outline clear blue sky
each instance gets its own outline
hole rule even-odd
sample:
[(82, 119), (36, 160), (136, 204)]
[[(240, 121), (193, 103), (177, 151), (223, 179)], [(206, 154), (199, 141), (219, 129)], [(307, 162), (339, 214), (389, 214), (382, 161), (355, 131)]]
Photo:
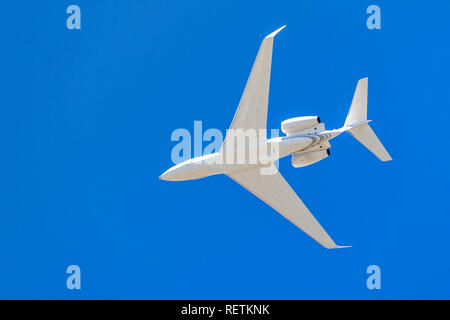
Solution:
[[(80, 1), (10, 1), (2, 4), (1, 30), (0, 185), (0, 298), (111, 298), (186, 299), (419, 298), (450, 298), (450, 215), (448, 193), (450, 153), (446, 127), (450, 114), (448, 16), (450, 2), (388, 1), (209, 1)], [(346, 133), (332, 141), (331, 156), (309, 168), (293, 169), (289, 157), (280, 162), (280, 171), (337, 243), (354, 247), (350, 249), (327, 251), (266, 205), (225, 176), (216, 176), (197, 181), (173, 183), (158, 180), (158, 176), (171, 165), (171, 132), (177, 128), (193, 129), (193, 120), (203, 120), (203, 128), (225, 128), (229, 127), (262, 37), (286, 23), (288, 27), (275, 38), (268, 125), (278, 129), (281, 121), (294, 116), (319, 115), (329, 129), (342, 126), (358, 79), (369, 76), (369, 115), (375, 131), (395, 160), (383, 164)], [(81, 7), (82, 29), (74, 32), (66, 29), (66, 6), (75, 3)], [(366, 288), (366, 267), (372, 264), (381, 266), (382, 290), (373, 292)], [(66, 268), (73, 263), (82, 269), (82, 290), (66, 290)], [(382, 30), (366, 29), (366, 9), (371, 3), (381, 6)]]

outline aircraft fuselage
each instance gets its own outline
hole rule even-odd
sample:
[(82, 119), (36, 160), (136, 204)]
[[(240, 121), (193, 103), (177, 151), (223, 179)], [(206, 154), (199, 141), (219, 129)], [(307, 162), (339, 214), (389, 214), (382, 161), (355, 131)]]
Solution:
[(244, 146), (239, 146), (227, 148), (218, 152), (189, 159), (170, 168), (162, 174), (159, 178), (163, 180), (172, 181), (179, 181), (199, 179), (208, 176), (220, 174), (228, 174), (246, 170), (255, 167), (268, 167), (272, 165), (274, 161), (297, 152), (307, 152), (310, 150), (320, 149), (328, 141), (343, 132), (339, 130), (328, 130), (320, 132), (278, 137), (252, 144), (244, 142)]

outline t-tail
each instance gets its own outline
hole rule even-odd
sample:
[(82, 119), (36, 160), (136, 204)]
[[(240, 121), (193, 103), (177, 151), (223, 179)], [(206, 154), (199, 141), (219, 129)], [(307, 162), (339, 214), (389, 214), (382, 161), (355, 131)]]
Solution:
[(341, 129), (348, 132), (382, 161), (388, 161), (393, 160), (371, 128), (368, 123), (372, 120), (367, 120), (367, 105), (368, 83), (368, 78), (364, 78), (359, 80), (355, 91), (351, 106), (349, 111), (343, 128)]

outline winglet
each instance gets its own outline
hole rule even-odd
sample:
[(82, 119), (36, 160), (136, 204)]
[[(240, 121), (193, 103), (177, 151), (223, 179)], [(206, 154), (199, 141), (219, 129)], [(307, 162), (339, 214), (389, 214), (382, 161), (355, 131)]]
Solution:
[(336, 245), (332, 247), (327, 247), (327, 249), (339, 249), (350, 248), (353, 246), (342, 246)]
[(267, 36), (266, 35), (265, 39), (274, 38), (280, 31), (286, 27), (286, 25), (284, 25)]

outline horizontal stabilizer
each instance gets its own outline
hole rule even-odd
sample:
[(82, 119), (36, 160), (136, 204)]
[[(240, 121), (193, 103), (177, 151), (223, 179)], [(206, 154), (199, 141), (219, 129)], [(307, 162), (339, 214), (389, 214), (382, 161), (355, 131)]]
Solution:
[(371, 128), (366, 122), (362, 124), (351, 128), (347, 130), (351, 135), (368, 149), (374, 154), (382, 161), (389, 161), (393, 159), (391, 157), (380, 141)]

